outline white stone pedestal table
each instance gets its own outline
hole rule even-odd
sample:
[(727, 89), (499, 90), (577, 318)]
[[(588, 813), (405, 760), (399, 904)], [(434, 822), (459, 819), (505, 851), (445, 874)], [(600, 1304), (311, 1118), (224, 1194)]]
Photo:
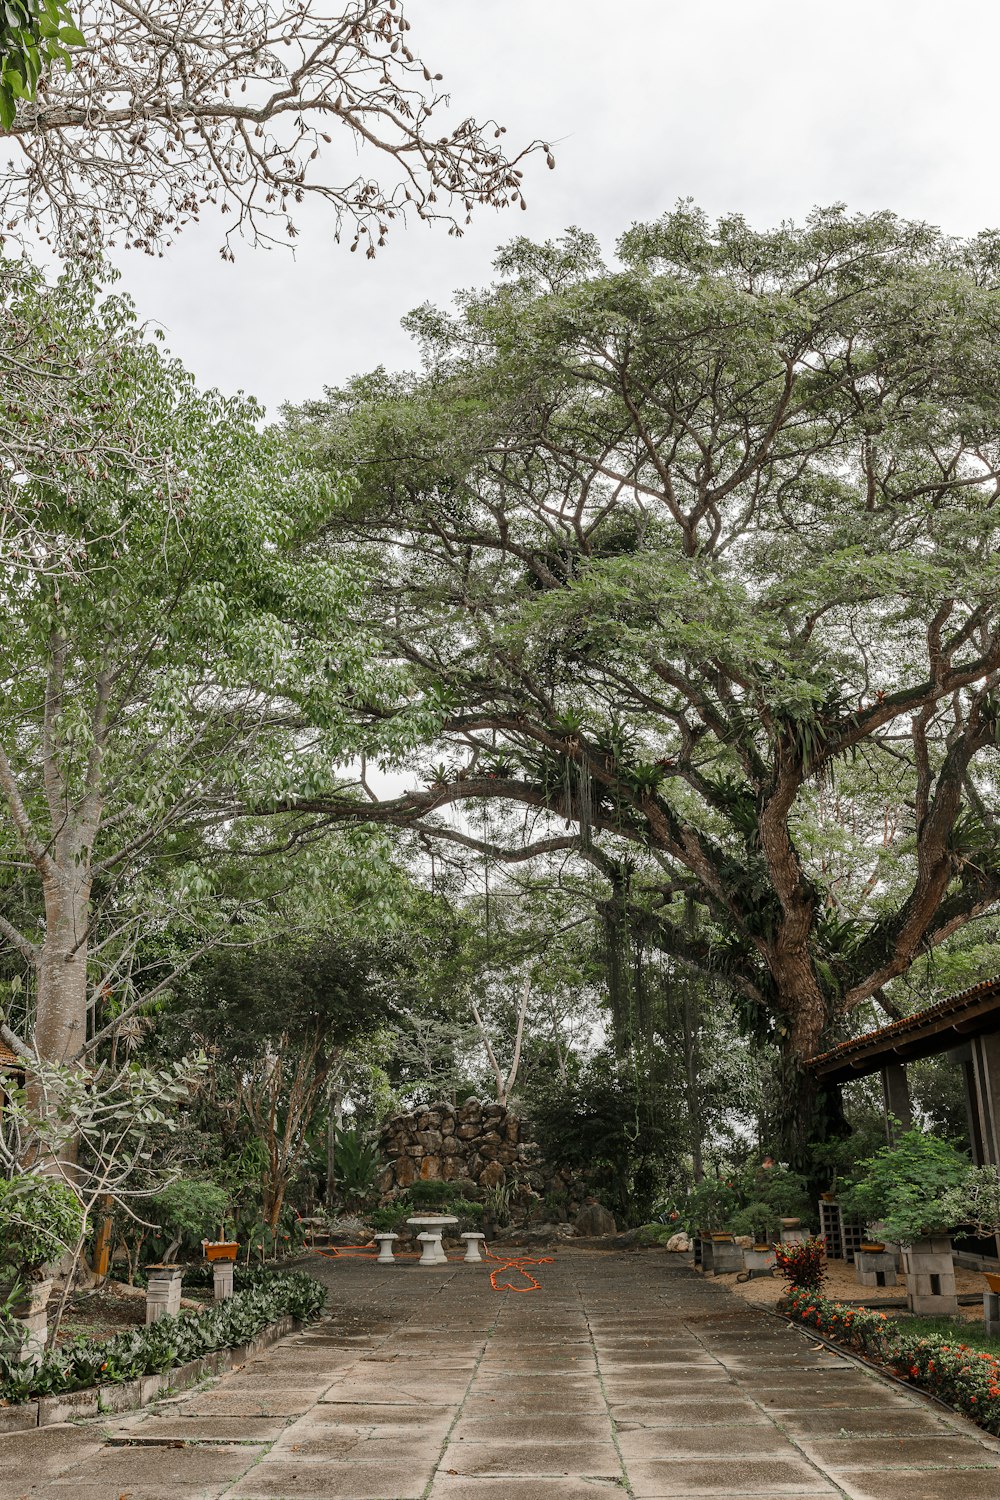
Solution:
[[(447, 1262), (447, 1257), (441, 1244), (441, 1238), (447, 1226), (457, 1225), (459, 1221), (457, 1217), (445, 1215), (426, 1215), (407, 1218), (406, 1223), (418, 1230), (426, 1230), (432, 1233), (437, 1232), (438, 1252), (435, 1260), (429, 1261), (422, 1255), (420, 1264), (442, 1264)], [(418, 1233), (418, 1239), (423, 1237)]]

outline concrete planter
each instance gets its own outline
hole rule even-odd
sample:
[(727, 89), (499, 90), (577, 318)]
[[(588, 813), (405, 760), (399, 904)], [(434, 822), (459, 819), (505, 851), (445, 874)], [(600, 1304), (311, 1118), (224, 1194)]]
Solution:
[(776, 1253), (772, 1247), (753, 1247), (742, 1249), (743, 1270), (739, 1280), (744, 1281), (752, 1280), (755, 1275), (771, 1275), (776, 1267)]
[[(51, 1277), (23, 1283), (22, 1290), (12, 1308), (15, 1324), (15, 1332), (5, 1340), (0, 1340), (0, 1346), (7, 1355), (25, 1364), (36, 1364), (41, 1358), (47, 1339), (47, 1306), (53, 1282)], [(0, 1300), (7, 1300), (16, 1282), (9, 1280), (0, 1284)]]
[(952, 1244), (949, 1236), (941, 1235), (915, 1241), (903, 1250), (903, 1264), (907, 1282), (907, 1300), (910, 1310), (917, 1315), (952, 1317), (957, 1315), (958, 1305)]
[(714, 1275), (737, 1273), (743, 1269), (743, 1257), (745, 1252), (736, 1244), (733, 1237), (726, 1239), (714, 1238), (712, 1244), (712, 1270)]

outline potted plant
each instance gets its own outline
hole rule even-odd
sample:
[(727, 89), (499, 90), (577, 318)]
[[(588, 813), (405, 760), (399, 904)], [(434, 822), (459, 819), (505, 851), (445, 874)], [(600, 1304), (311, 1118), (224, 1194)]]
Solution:
[(903, 1246), (909, 1304), (912, 1312), (934, 1315), (953, 1315), (958, 1311), (950, 1234), (955, 1222), (944, 1195), (961, 1184), (970, 1170), (967, 1158), (948, 1141), (914, 1128), (902, 1134), (897, 1141), (858, 1165), (857, 1175), (841, 1195), (842, 1208), (862, 1221), (871, 1232)]

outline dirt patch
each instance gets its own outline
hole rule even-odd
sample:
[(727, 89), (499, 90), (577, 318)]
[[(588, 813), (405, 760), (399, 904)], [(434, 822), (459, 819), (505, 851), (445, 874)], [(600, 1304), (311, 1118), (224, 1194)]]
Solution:
[[(828, 1264), (828, 1278), (823, 1289), (823, 1295), (830, 1300), (858, 1302), (864, 1299), (865, 1306), (882, 1307), (893, 1301), (903, 1301), (906, 1296), (906, 1277), (899, 1272), (896, 1287), (881, 1289), (865, 1288), (858, 1282), (853, 1264), (832, 1259)], [(770, 1277), (759, 1275), (746, 1282), (737, 1282), (735, 1274), (724, 1274), (717, 1279), (745, 1300), (759, 1306), (774, 1307), (782, 1294), (785, 1284), (777, 1275)], [(982, 1274), (956, 1267), (956, 1284), (959, 1297), (975, 1295), (979, 1299), (977, 1305), (960, 1306), (958, 1317), (971, 1322), (981, 1322), (983, 1317), (981, 1297), (984, 1287)]]
[[(145, 1324), (145, 1289), (113, 1282), (102, 1288), (73, 1294), (68, 1301), (60, 1327), (56, 1345), (63, 1345), (75, 1339), (102, 1340)], [(212, 1300), (211, 1292), (197, 1293), (194, 1297), (184, 1296), (181, 1307), (194, 1308)], [(47, 1306), (50, 1326), (57, 1315), (61, 1293), (54, 1293)]]

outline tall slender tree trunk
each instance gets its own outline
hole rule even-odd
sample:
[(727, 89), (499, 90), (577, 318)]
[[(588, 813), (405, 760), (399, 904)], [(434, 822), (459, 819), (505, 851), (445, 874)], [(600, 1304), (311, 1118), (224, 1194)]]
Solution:
[(48, 1062), (67, 1062), (77, 1054), (86, 1040), (87, 1000), (88, 929), (91, 885), (89, 870), (78, 855), (67, 864), (59, 860), (57, 873), (44, 881), (45, 936), (38, 954), (34, 1040), (39, 1056)]
[(338, 1083), (330, 1090), (327, 1123), (327, 1145), (325, 1201), (328, 1209), (332, 1206), (336, 1195), (336, 1149), (337, 1135), (343, 1124), (343, 1094)]

